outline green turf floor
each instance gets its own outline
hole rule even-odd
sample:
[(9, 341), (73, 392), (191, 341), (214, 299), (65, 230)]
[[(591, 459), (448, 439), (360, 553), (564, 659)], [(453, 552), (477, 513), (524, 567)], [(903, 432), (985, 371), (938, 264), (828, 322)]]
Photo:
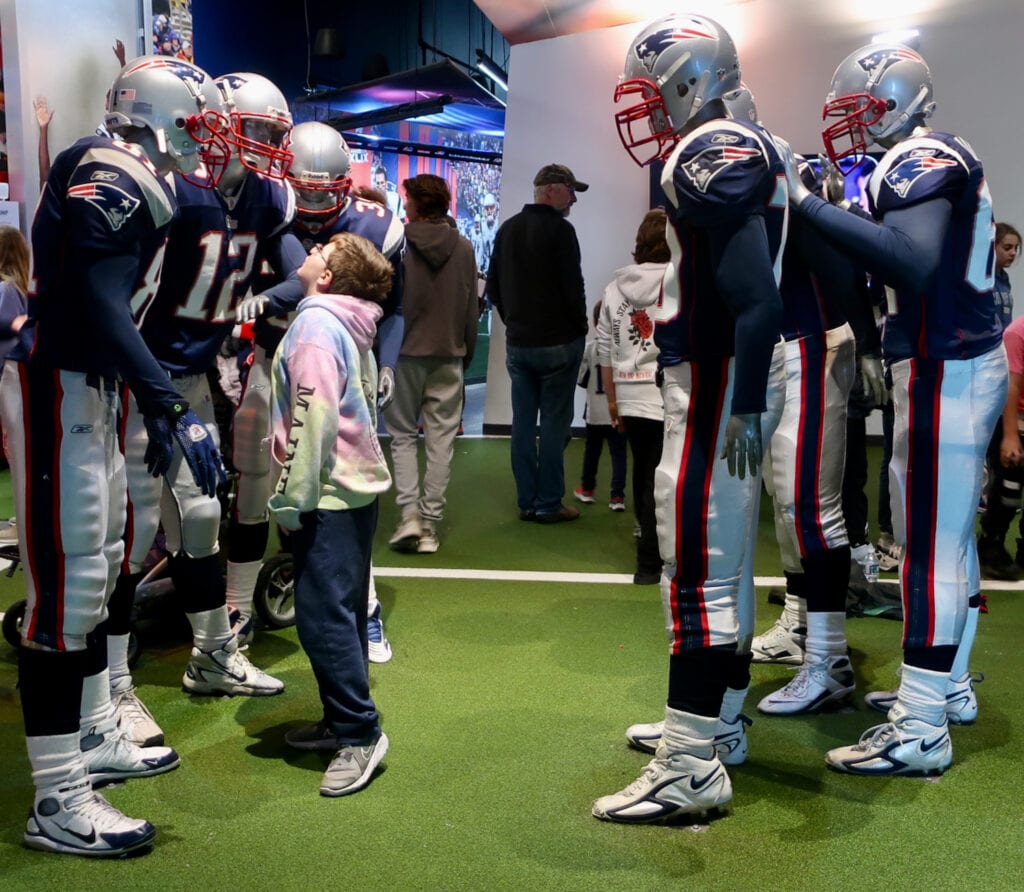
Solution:
[[(627, 723), (658, 719), (664, 702), (667, 660), (657, 588), (618, 584), (512, 581), (392, 576), (382, 569), (377, 582), (395, 660), (371, 669), (373, 692), (392, 743), (385, 770), (364, 792), (331, 800), (316, 795), (324, 757), (288, 751), (282, 736), (291, 725), (318, 717), (316, 688), (293, 629), (260, 633), (250, 653), (255, 662), (286, 681), (285, 694), (264, 700), (191, 698), (179, 690), (188, 647), (180, 633), (151, 634), (135, 675), (142, 694), (182, 756), (182, 767), (169, 775), (108, 788), (109, 799), (128, 814), (147, 817), (159, 828), (156, 846), (148, 856), (116, 862), (94, 862), (27, 851), (20, 843), (31, 792), (16, 691), (14, 652), (0, 644), (0, 889), (242, 889), (789, 890), (1018, 890), (1024, 887), (1022, 780), (1024, 693), (1012, 680), (1024, 675), (1024, 600), (1018, 592), (990, 592), (990, 612), (982, 617), (972, 668), (986, 672), (978, 724), (953, 730), (955, 764), (941, 779), (864, 779), (834, 774), (823, 766), (825, 749), (853, 741), (878, 718), (856, 699), (845, 710), (807, 718), (758, 718), (753, 705), (791, 675), (784, 667), (755, 668), (747, 710), (755, 716), (747, 764), (730, 770), (736, 795), (725, 817), (699, 827), (618, 827), (590, 817), (591, 799), (620, 788), (638, 776), (646, 757), (626, 747), (622, 733)], [(507, 467), (507, 441), (459, 440), (441, 550), (433, 556), (396, 556), (382, 547), (397, 518), (389, 497), (383, 503), (377, 566), (631, 573), (632, 519), (595, 504), (578, 523), (544, 527), (517, 521)], [(848, 626), (860, 692), (893, 684), (901, 626), (885, 619), (855, 619)], [(18, 576), (0, 580), (0, 608), (18, 598)], [(758, 575), (778, 575), (776, 557), (762, 547)], [(574, 484), (582, 445), (573, 441), (566, 461)], [(759, 592), (760, 627), (775, 618)]]

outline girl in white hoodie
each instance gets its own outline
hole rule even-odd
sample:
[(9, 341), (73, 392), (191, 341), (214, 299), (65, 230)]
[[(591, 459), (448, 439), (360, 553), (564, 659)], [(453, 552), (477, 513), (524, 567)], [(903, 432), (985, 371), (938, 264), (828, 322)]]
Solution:
[(661, 208), (647, 212), (638, 230), (633, 255), (635, 262), (616, 271), (614, 280), (606, 287), (597, 328), (597, 361), (601, 367), (612, 425), (626, 434), (633, 458), (633, 506), (641, 530), (637, 543), (637, 569), (633, 579), (636, 584), (657, 584), (660, 580), (662, 566), (657, 537), (654, 502), (654, 476), (660, 460), (664, 427), (664, 412), (661, 394), (655, 379), (658, 351), (654, 343), (654, 323), (648, 311), (661, 295), (662, 283), (671, 255), (665, 238), (666, 214)]

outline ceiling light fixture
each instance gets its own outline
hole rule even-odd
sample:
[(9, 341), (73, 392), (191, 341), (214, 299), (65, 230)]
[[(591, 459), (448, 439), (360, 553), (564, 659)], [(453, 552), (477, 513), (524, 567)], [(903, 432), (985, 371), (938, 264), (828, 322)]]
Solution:
[(476, 67), (490, 78), (495, 83), (507, 92), (508, 90), (508, 76), (502, 68), (481, 49), (477, 49), (476, 54), (477, 58)]

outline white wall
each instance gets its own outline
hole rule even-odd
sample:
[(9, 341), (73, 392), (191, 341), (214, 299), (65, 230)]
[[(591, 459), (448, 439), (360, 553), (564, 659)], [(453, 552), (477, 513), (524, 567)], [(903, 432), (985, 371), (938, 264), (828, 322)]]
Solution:
[[(751, 0), (740, 4), (693, 3), (674, 7), (706, 12), (729, 29), (737, 43), (744, 79), (753, 88), (763, 122), (802, 151), (820, 150), (821, 110), (834, 67), (849, 53), (868, 42), (874, 33), (911, 25), (922, 30), (921, 51), (933, 71), (937, 109), (931, 125), (966, 138), (983, 159), (998, 217), (1024, 227), (1024, 179), (1018, 159), (1021, 114), (1019, 96), (1024, 83), (1024, 4), (1017, 0), (868, 0), (848, 4), (816, 3), (806, 0)], [(571, 217), (579, 235), (589, 304), (597, 300), (614, 269), (628, 262), (636, 227), (647, 207), (648, 173), (636, 167), (621, 147), (614, 127), (612, 94), (631, 38), (644, 26), (640, 23), (517, 45), (512, 48), (501, 201), (505, 218), (532, 198), (532, 175), (546, 162), (567, 163), (592, 189), (580, 197)], [(495, 320), (491, 347), (484, 424), (510, 425), (511, 416), (501, 323)], [(582, 419), (582, 391), (577, 399), (577, 423)], [(651, 19), (671, 7), (650, 8)], [(1017, 315), (1024, 313), (1024, 300), (1017, 300)]]
[(142, 21), (149, 22), (150, 0), (0, 0), (0, 23), (3, 39), (4, 81), (12, 200), (21, 203), (22, 228), (27, 236), (39, 193), (37, 153), (38, 129), (32, 102), (37, 95), (44, 95), (55, 114), (50, 126), (49, 143), (51, 159), (81, 136), (90, 134), (102, 120), (105, 95), (120, 67), (111, 49), (116, 38), (125, 43), (127, 59), (137, 54), (139, 28)]

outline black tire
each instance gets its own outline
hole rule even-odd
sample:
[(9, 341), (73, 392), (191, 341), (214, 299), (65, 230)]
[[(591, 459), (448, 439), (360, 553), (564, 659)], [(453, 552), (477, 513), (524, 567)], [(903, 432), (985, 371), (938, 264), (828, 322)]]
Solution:
[(24, 599), (14, 603), (4, 614), (2, 622), (2, 631), (4, 639), (14, 648), (20, 647), (21, 637), (21, 629), (28, 602)]
[(285, 628), (295, 624), (293, 561), (291, 554), (281, 553), (265, 562), (258, 577), (254, 593), (254, 608), (264, 624), (271, 628)]
[(138, 635), (134, 632), (130, 630), (129, 634), (127, 654), (127, 665), (131, 668), (135, 667), (141, 654), (142, 648)]

